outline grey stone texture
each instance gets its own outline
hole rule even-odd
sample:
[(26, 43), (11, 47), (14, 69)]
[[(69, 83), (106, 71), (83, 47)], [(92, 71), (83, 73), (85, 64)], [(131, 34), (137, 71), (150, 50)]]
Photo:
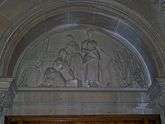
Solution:
[(144, 95), (145, 97), (145, 93), (139, 92), (123, 91), (115, 92), (109, 91), (111, 90), (104, 92), (103, 90), (102, 92), (97, 89), (96, 91), (87, 90), (81, 91), (83, 90), (78, 90), (64, 91), (67, 89), (64, 89), (60, 91), (56, 91), (56, 88), (52, 91), (38, 91), (33, 89), (32, 91), (24, 91), (23, 88), (20, 92), (19, 90), (18, 93), (14, 101), (13, 107), (9, 110), (8, 114), (11, 115), (35, 115), (33, 114), (40, 115), (84, 115), (105, 114), (142, 114), (148, 113), (152, 114), (152, 108), (148, 107), (147, 107), (150, 101), (146, 98), (143, 98)]
[[(165, 27), (165, 4), (164, 0), (80, 0), (0, 0), (0, 92), (0, 124), (4, 124), (4, 115), (57, 115), (112, 114), (161, 114), (162, 124), (165, 124), (165, 45), (164, 41)], [(61, 57), (61, 64), (52, 65), (57, 57)], [(60, 50), (69, 46), (72, 46), (71, 54), (66, 49)], [(81, 75), (80, 72), (84, 69), (80, 68), (83, 64), (86, 72)], [(72, 42), (65, 44), (69, 41), (74, 39), (71, 38), (75, 38), (78, 43)], [(75, 51), (78, 52), (79, 60), (75, 58)], [(106, 62), (109, 62), (109, 66), (102, 68)], [(87, 31), (92, 29), (92, 34)], [(71, 58), (75, 62), (70, 62)], [(105, 50), (106, 55), (102, 54)], [(69, 39), (66, 36), (70, 34)], [(108, 59), (105, 57), (108, 53)], [(69, 56), (74, 54), (74, 57)], [(110, 85), (107, 85), (108, 81)]]

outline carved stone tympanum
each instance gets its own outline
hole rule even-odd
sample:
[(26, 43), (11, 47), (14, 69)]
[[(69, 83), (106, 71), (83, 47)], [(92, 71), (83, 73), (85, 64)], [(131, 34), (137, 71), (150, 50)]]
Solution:
[(16, 73), (18, 81), (18, 86), (21, 87), (72, 87), (76, 88), (79, 87), (84, 87), (88, 88), (92, 87), (99, 88), (111, 87), (120, 88), (147, 88), (150, 80), (147, 74), (147, 70), (145, 66), (136, 53), (123, 43), (120, 42), (115, 38), (95, 29), (87, 28), (78, 28), (59, 32), (52, 32), (46, 37), (43, 36), (39, 38), (25, 51), (23, 56), (20, 60)]

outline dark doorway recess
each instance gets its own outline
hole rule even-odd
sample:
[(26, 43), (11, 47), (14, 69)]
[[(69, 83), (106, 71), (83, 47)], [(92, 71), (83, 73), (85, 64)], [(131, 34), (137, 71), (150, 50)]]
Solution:
[(61, 116), (30, 116), (25, 115), (23, 116), (6, 116), (5, 119), (5, 124), (161, 124), (160, 120), (160, 116), (158, 115), (79, 115)]

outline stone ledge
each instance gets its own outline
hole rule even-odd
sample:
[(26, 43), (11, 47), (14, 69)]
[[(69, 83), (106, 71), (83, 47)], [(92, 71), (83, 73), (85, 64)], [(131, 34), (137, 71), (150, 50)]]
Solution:
[(46, 88), (42, 87), (40, 88), (18, 88), (18, 90), (16, 91), (21, 92), (27, 92), (34, 91), (36, 92), (39, 91), (37, 92), (44, 91), (42, 92), (47, 91), (51, 91), (60, 92), (65, 91), (72, 92), (76, 91), (85, 92), (147, 92), (147, 89), (141, 88)]

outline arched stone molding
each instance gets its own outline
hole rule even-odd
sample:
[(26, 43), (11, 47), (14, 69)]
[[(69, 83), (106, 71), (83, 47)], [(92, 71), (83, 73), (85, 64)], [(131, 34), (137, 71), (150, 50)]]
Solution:
[[(97, 15), (111, 19), (111, 24), (114, 23), (109, 30), (111, 30), (126, 38), (127, 40), (131, 42), (135, 41), (135, 39), (131, 39), (131, 37), (128, 37), (124, 36), (123, 31), (120, 31), (120, 30), (121, 28), (125, 29), (124, 32), (128, 32), (130, 33), (126, 35), (131, 35), (131, 33), (135, 33), (139, 36), (136, 37), (141, 37), (141, 39), (143, 43), (142, 44), (151, 49), (147, 50), (148, 55), (144, 55), (144, 58), (146, 62), (152, 68), (155, 64), (155, 69), (151, 69), (150, 73), (157, 73), (153, 75), (160, 76), (164, 75), (163, 74), (163, 64), (164, 59), (161, 48), (159, 44), (161, 41), (158, 34), (156, 34), (143, 18), (142, 19), (139, 15), (132, 11), (127, 9), (121, 5), (115, 2), (111, 2), (106, 4), (104, 1), (95, 2), (93, 1), (71, 1), (67, 2), (57, 2), (54, 4), (50, 2), (50, 3), (45, 4), (44, 9), (42, 5), (38, 7), (38, 10), (36, 10), (32, 11), (33, 15), (29, 16), (25, 16), (30, 18), (25, 20), (23, 19), (21, 24), (19, 20), (19, 25), (17, 25), (14, 32), (12, 30), (7, 33), (11, 32), (9, 37), (7, 34), (6, 44), (1, 55), (1, 60), (3, 68), (3, 72), (2, 75), (4, 76), (8, 76), (12, 75), (12, 71), (14, 66), (14, 64), (17, 60), (13, 60), (17, 58), (19, 57), (15, 57), (12, 61), (12, 55), (13, 57), (14, 52), (19, 56), (19, 55), (24, 48), (18, 52), (18, 47), (17, 43), (19, 42), (19, 45), (22, 46), (21, 44), (21, 40), (25, 40), (28, 35), (28, 33), (27, 32), (33, 29), (35, 30), (36, 29), (32, 27), (36, 27), (38, 23), (39, 24), (43, 26), (47, 27), (47, 29), (43, 28), (41, 33), (48, 29), (48, 22), (45, 21), (47, 21), (54, 17), (56, 18), (61, 17), (57, 15), (61, 13), (64, 16), (60, 16), (65, 19), (60, 20), (59, 25), (62, 21), (63, 25), (65, 23), (83, 23), (83, 21), (81, 22), (75, 22), (76, 19), (73, 17), (69, 17), (71, 22), (67, 22), (68, 20), (67, 21), (68, 16), (66, 12), (70, 10), (70, 14), (76, 12), (84, 12), (82, 11), (89, 13), (88, 17), (90, 17), (90, 13), (93, 20), (97, 20), (95, 15)], [(90, 24), (97, 25), (95, 21), (88, 23)], [(151, 57), (145, 58), (149, 55), (150, 52)], [(105, 25), (101, 25), (105, 28)], [(116, 28), (119, 31), (116, 32)], [(142, 54), (144, 53), (142, 50)], [(59, 8), (57, 9), (54, 8)], [(87, 23), (89, 22), (84, 22)], [(120, 28), (117, 27), (119, 26)]]
[[(5, 34), (3, 38), (5, 45), (1, 54), (0, 55), (0, 63), (2, 63), (0, 66), (0, 75), (3, 77), (12, 77), (14, 68), (21, 54), (28, 45), (36, 38), (41, 35), (45, 32), (47, 32), (53, 28), (61, 25), (70, 24), (74, 24), (81, 25), (79, 24), (92, 25), (97, 26), (108, 30), (125, 39), (133, 46), (135, 47), (144, 60), (145, 64), (147, 65), (148, 71), (153, 79), (153, 80), (157, 77), (162, 77), (165, 75), (164, 64), (164, 58), (162, 46), (162, 41), (160, 37), (145, 20), (133, 11), (113, 1), (100, 0), (96, 1), (92, 0), (88, 1), (80, 0), (74, 1), (57, 1), (45, 3), (42, 3), (32, 10), (22, 14), (17, 17), (23, 16), (19, 19), (11, 27)], [(140, 104), (138, 109), (143, 111), (144, 106)], [(143, 49), (147, 47), (149, 49)], [(154, 87), (154, 80), (153, 82), (152, 82)]]

